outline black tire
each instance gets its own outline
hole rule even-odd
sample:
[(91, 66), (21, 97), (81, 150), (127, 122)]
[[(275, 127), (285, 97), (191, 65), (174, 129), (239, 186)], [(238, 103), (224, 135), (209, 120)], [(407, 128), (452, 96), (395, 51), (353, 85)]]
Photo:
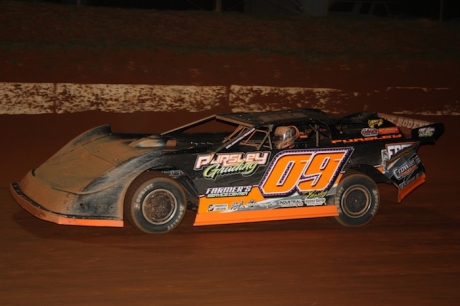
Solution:
[(366, 175), (360, 174), (352, 174), (343, 178), (338, 185), (335, 200), (338, 206), (339, 216), (336, 217), (336, 220), (343, 225), (348, 226), (361, 226), (366, 224), (372, 220), (377, 212), (379, 207), (379, 193), (378, 188), (374, 181)]
[(165, 233), (171, 231), (179, 225), (186, 213), (186, 198), (182, 187), (173, 179), (163, 173), (155, 172), (145, 172), (138, 176), (132, 183), (128, 189), (124, 202), (124, 218), (130, 222), (133, 226), (142, 231), (148, 233)]

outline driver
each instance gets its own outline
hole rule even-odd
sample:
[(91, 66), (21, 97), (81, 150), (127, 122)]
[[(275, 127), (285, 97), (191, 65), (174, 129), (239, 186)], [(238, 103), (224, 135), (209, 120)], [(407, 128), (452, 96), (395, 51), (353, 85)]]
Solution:
[(275, 129), (273, 141), (274, 144), (277, 149), (292, 148), (294, 145), (294, 141), (299, 137), (299, 133), (298, 129), (294, 126), (280, 126)]

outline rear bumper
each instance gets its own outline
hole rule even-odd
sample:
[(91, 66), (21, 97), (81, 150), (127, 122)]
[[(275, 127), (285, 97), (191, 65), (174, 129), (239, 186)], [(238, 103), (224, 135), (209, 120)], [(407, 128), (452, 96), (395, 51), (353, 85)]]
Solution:
[(19, 205), (31, 214), (38, 218), (51, 222), (64, 225), (93, 226), (120, 227), (124, 226), (123, 220), (121, 220), (110, 218), (103, 218), (93, 217), (95, 218), (67, 215), (58, 213), (47, 209), (28, 197), (21, 189), (18, 181), (10, 185), (10, 191), (13, 198), (17, 201)]

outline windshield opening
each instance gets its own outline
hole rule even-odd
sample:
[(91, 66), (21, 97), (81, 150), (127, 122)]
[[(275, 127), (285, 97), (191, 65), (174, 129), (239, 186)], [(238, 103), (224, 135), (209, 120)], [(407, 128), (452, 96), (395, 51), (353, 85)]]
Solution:
[(270, 134), (271, 128), (269, 127), (268, 126), (266, 130), (261, 129), (257, 129), (252, 132), (247, 138), (240, 143), (240, 145), (251, 146), (256, 147), (258, 151), (259, 150), (263, 147), (270, 149), (272, 149), (272, 145), (270, 137), (269, 138)]

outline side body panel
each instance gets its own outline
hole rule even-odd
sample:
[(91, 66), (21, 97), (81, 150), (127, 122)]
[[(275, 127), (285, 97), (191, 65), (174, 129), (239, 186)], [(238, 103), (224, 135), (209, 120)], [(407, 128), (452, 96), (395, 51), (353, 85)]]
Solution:
[[(353, 148), (349, 147), (338, 148), (260, 151), (213, 153), (195, 154), (193, 160), (186, 162), (184, 158), (179, 166), (191, 177), (198, 191), (199, 197), (199, 206), (195, 225), (217, 224), (326, 216), (334, 216), (338, 213), (335, 205), (327, 205), (327, 197), (353, 152)], [(178, 159), (176, 155), (170, 162)]]

